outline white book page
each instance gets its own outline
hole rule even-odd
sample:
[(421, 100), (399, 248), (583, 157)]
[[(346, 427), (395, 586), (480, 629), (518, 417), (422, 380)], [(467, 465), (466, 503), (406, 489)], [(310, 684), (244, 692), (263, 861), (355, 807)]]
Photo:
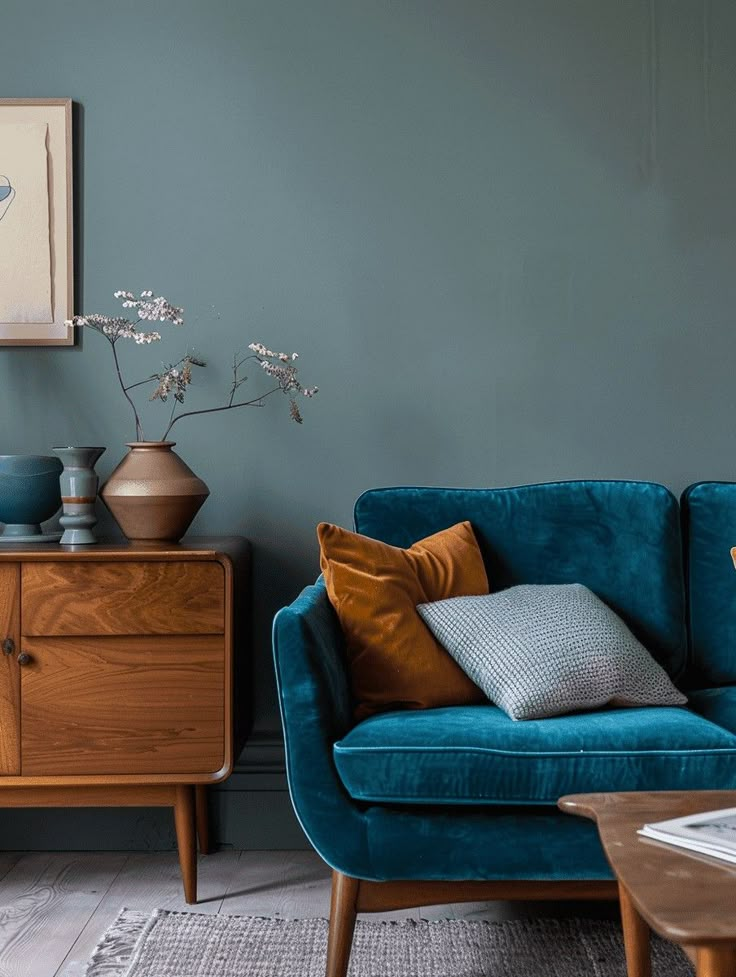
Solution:
[(736, 852), (730, 851), (669, 833), (659, 832), (649, 826), (645, 827), (637, 832), (641, 835), (670, 845), (710, 856), (736, 865)]
[(672, 842), (676, 839), (686, 839), (710, 849), (736, 854), (736, 808), (729, 808), (645, 825), (642, 832), (648, 836)]

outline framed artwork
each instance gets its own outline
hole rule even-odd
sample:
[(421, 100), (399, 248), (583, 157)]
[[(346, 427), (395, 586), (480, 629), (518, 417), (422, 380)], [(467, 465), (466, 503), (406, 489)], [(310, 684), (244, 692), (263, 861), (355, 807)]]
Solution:
[(74, 329), (63, 324), (73, 316), (72, 117), (72, 99), (0, 99), (0, 345), (71, 345), (74, 341)]

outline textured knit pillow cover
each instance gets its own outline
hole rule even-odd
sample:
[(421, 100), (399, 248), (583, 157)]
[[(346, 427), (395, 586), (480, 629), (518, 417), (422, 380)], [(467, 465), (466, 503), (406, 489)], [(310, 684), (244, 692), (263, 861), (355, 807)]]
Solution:
[(611, 608), (582, 584), (561, 585), (521, 585), (481, 597), (463, 597), (418, 605), (417, 610), (431, 631), (491, 701), (516, 720), (536, 719), (604, 706), (681, 705), (687, 701), (660, 666)]
[(470, 522), (463, 522), (419, 541), (405, 550), (323, 522), (317, 529), (326, 588), (346, 638), (352, 688), (356, 704), (356, 720), (383, 710), (477, 703), (486, 697), (433, 637), (416, 613), (417, 604), (463, 595), (488, 593), (488, 582), (483, 560)]

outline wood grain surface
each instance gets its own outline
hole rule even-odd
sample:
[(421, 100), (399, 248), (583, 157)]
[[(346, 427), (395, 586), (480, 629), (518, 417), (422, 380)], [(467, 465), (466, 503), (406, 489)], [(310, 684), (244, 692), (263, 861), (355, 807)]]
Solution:
[(40, 563), (24, 563), (22, 569), (22, 630), (24, 635), (220, 634), (225, 630), (224, 575), (222, 566), (215, 562), (172, 563), (163, 561), (91, 563), (64, 561)]
[(697, 977), (734, 977), (736, 973), (736, 950), (730, 947), (718, 946), (698, 947), (696, 954), (696, 969)]
[(56, 638), (42, 637), (24, 638), (23, 649), (32, 659), (22, 670), (22, 776), (178, 773), (215, 773), (225, 763), (225, 648), (222, 636), (165, 636), (152, 637)]
[(736, 866), (716, 859), (642, 837), (636, 833), (644, 824), (736, 806), (736, 791), (688, 791), (682, 792), (649, 792), (572, 795), (559, 799), (560, 809), (596, 820), (603, 847), (613, 870), (626, 889), (635, 908), (652, 928), (664, 937), (686, 946), (725, 944), (736, 943)]
[(60, 785), (48, 786), (41, 788), (29, 786), (7, 787), (3, 785), (0, 801), (0, 806), (12, 808), (32, 807), (36, 808), (55, 807), (174, 807), (176, 795), (176, 784), (138, 784), (90, 785), (85, 783), (67, 786)]
[[(19, 735), (20, 713), (20, 675), (15, 653), (6, 654), (0, 649), (0, 775), (16, 775), (20, 773), (20, 739)], [(5, 640), (10, 640), (17, 650), (19, 638), (19, 595), (20, 567), (17, 563), (0, 567), (0, 648)]]
[[(250, 545), (240, 537), (209, 537), (162, 545), (131, 545), (124, 542), (103, 542), (88, 548), (20, 544), (0, 550), (0, 807), (150, 805), (172, 806), (175, 811), (187, 900), (196, 900), (195, 826), (207, 847), (206, 804), (202, 788), (195, 806), (195, 786), (220, 781), (230, 774), (233, 764), (235, 676), (238, 682), (239, 749), (248, 727), (248, 681), (249, 641), (246, 609)], [(0, 907), (0, 977), (13, 973), (17, 956), (3, 956), (3, 915)], [(238, 634), (238, 676), (234, 671), (234, 634)], [(5, 656), (1, 648), (5, 638), (14, 642)], [(234, 607), (235, 577), (239, 602)]]
[(99, 904), (100, 898), (125, 863), (125, 855), (118, 853), (95, 854), (91, 860), (77, 853), (66, 853), (62, 856), (36, 853), (24, 856), (4, 879), (0, 891), (0, 973), (5, 977), (29, 977), (43, 974), (53, 975), (69, 949), (69, 929), (84, 919), (88, 920)]

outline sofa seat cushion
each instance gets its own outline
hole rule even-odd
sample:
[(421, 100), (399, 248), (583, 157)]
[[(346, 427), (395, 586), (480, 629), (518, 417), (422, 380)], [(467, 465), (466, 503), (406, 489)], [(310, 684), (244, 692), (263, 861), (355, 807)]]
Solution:
[(517, 723), (496, 706), (484, 705), (437, 708), (420, 712), (389, 712), (359, 723), (334, 745), (334, 762), (348, 794), (358, 801), (394, 804), (554, 804), (562, 794), (606, 791), (710, 789), (736, 789), (736, 734), (683, 707), (612, 709)]

